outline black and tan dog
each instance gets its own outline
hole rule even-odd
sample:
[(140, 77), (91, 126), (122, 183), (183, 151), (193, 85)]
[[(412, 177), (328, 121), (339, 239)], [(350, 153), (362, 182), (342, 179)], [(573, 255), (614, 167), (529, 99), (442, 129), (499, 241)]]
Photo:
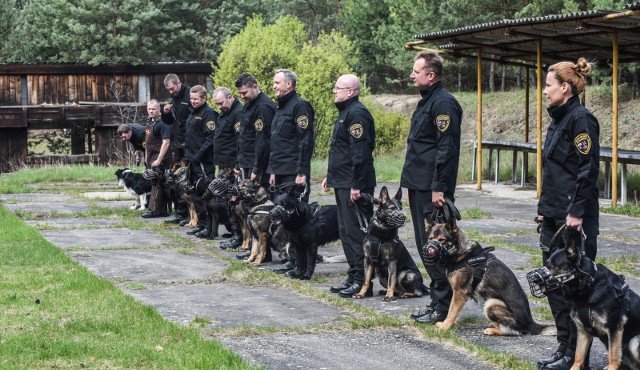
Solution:
[(227, 198), (227, 190), (235, 182), (235, 177), (232, 170), (227, 169), (221, 171), (215, 179), (211, 180), (206, 177), (198, 179), (195, 186), (195, 194), (199, 196), (203, 201), (205, 206), (207, 219), (205, 229), (202, 233), (195, 234), (199, 237), (210, 239), (215, 239), (218, 235), (218, 229), (220, 224), (224, 224), (229, 232), (231, 229), (229, 214), (229, 204)]
[(375, 272), (383, 288), (378, 294), (385, 294), (384, 301), (392, 301), (398, 296), (405, 298), (420, 297), (429, 292), (428, 288), (424, 285), (421, 273), (404, 245), (398, 238), (398, 230), (406, 221), (406, 217), (402, 211), (401, 201), (402, 197), (402, 191), (400, 187), (394, 197), (390, 199), (387, 187), (382, 187), (378, 198), (364, 197), (378, 206), (369, 224), (363, 245), (365, 254), (364, 265), (365, 276), (361, 291), (352, 297), (357, 298), (363, 298), (370, 287)]
[(544, 297), (546, 293), (555, 289), (563, 289), (572, 303), (571, 316), (577, 327), (577, 345), (572, 369), (580, 369), (584, 364), (594, 336), (598, 338), (608, 348), (608, 370), (617, 369), (640, 369), (640, 296), (631, 290), (624, 280), (623, 276), (615, 274), (602, 264), (596, 264), (582, 253), (580, 232), (573, 230), (566, 230), (566, 247), (557, 249), (548, 259), (547, 267), (534, 270), (527, 275), (532, 294), (537, 297)]
[(240, 200), (242, 204), (242, 213), (245, 214), (245, 226), (243, 229), (243, 245), (238, 249), (242, 250), (251, 249), (251, 253), (246, 261), (254, 266), (258, 266), (264, 262), (268, 252), (268, 241), (271, 236), (271, 220), (269, 216), (269, 212), (274, 206), (270, 199), (267, 191), (261, 186), (259, 182), (249, 179), (244, 179), (232, 188), (230, 192), (231, 200), (235, 202)]
[(493, 327), (485, 328), (484, 335), (505, 335), (540, 334), (551, 335), (555, 333), (555, 327), (538, 324), (533, 320), (527, 297), (513, 272), (500, 260), (490, 253), (493, 248), (483, 249), (479, 243), (468, 239), (458, 226), (455, 218), (460, 215), (451, 203), (446, 223), (439, 223), (428, 218), (427, 225), (428, 243), (420, 249), (425, 263), (434, 263), (440, 260), (447, 266), (447, 276), (453, 291), (453, 296), (446, 319), (436, 323), (438, 329), (445, 330), (454, 326), (459, 317), (464, 306), (470, 298), (479, 303), (488, 319), (493, 323)]
[(298, 278), (302, 280), (309, 280), (313, 276), (318, 256), (318, 247), (339, 239), (338, 214), (336, 205), (321, 206), (316, 203), (309, 204), (294, 196), (296, 188), (292, 187), (289, 192), (279, 194), (274, 201), (275, 205), (269, 215), (274, 224), (281, 224), (288, 233), (291, 246), (296, 248), (296, 269), (288, 271), (285, 275), (294, 278)]
[(180, 163), (175, 163), (169, 172), (172, 179), (171, 183), (175, 185), (177, 196), (186, 202), (189, 210), (189, 222), (186, 226), (194, 229), (198, 224), (198, 217), (192, 197), (193, 187), (189, 180), (188, 167), (183, 165)]

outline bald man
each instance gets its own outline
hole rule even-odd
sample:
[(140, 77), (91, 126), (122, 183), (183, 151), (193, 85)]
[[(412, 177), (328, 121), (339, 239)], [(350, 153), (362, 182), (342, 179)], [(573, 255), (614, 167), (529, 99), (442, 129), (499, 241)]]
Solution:
[[(356, 203), (364, 211), (367, 220), (373, 216), (373, 205), (358, 202), (363, 192), (372, 195), (376, 184), (376, 178), (372, 154), (375, 147), (375, 132), (374, 119), (366, 107), (359, 101), (360, 87), (359, 79), (355, 75), (347, 74), (339, 77), (333, 89), (334, 101), (339, 113), (334, 128), (329, 155), (327, 176), (321, 184), (324, 191), (334, 188), (338, 211), (339, 233), (345, 255), (349, 266), (348, 275), (345, 281), (330, 288), (330, 292), (337, 293), (342, 297), (350, 298), (361, 290), (364, 279), (364, 253), (362, 245), (365, 235), (364, 225), (360, 225)], [(366, 296), (372, 295), (371, 289)]]

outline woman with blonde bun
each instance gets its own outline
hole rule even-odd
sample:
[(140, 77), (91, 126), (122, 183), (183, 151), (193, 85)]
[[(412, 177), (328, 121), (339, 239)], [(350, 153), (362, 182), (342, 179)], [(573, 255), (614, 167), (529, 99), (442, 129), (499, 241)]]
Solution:
[[(550, 245), (554, 234), (564, 224), (569, 232), (583, 231), (586, 238), (584, 244), (584, 254), (592, 260), (596, 259), (597, 237), (599, 233), (599, 216), (597, 179), (599, 168), (599, 122), (581, 103), (580, 97), (585, 95), (585, 76), (591, 71), (591, 66), (584, 58), (580, 58), (576, 64), (569, 62), (560, 62), (550, 66), (547, 73), (544, 91), (548, 105), (548, 112), (552, 119), (547, 131), (543, 153), (543, 178), (541, 195), (538, 205), (538, 220), (542, 225), (540, 233), (540, 245), (543, 256), (543, 264), (547, 267), (548, 259), (555, 250), (564, 247), (563, 238), (556, 238), (554, 245)], [(537, 364), (539, 369), (570, 369), (574, 359), (577, 335), (576, 327), (570, 317), (571, 305), (561, 288), (547, 294), (548, 299), (557, 329), (557, 339), (559, 346), (556, 352), (548, 358), (540, 359)]]

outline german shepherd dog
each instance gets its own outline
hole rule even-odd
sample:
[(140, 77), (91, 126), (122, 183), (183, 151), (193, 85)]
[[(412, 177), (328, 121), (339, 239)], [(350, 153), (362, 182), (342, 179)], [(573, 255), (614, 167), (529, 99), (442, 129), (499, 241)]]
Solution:
[(527, 297), (514, 274), (504, 263), (489, 252), (495, 248), (482, 248), (479, 243), (468, 239), (458, 226), (456, 220), (460, 215), (451, 202), (444, 207), (449, 207), (446, 223), (437, 223), (436, 220), (427, 219), (428, 243), (420, 249), (425, 263), (434, 263), (440, 260), (447, 266), (447, 278), (454, 292), (446, 320), (436, 323), (438, 330), (452, 329), (458, 319), (464, 306), (470, 298), (479, 303), (493, 326), (485, 329), (483, 334), (490, 335), (555, 334), (555, 327), (538, 324), (533, 320)]
[(220, 224), (224, 224), (230, 232), (231, 228), (229, 217), (229, 205), (227, 199), (227, 191), (230, 185), (234, 184), (234, 173), (230, 170), (222, 170), (214, 180), (204, 177), (197, 180), (195, 187), (195, 192), (203, 201), (207, 212), (206, 229), (210, 232), (202, 237), (209, 239), (215, 239), (218, 235), (218, 229)]
[(321, 206), (316, 203), (310, 204), (302, 201), (294, 196), (296, 188), (291, 186), (290, 191), (277, 195), (274, 201), (275, 205), (269, 214), (272, 223), (277, 225), (281, 224), (288, 233), (291, 245), (296, 248), (296, 269), (286, 272), (286, 276), (303, 280), (309, 280), (313, 276), (318, 256), (318, 247), (339, 239), (338, 213), (336, 205)]
[(115, 174), (118, 181), (118, 185), (122, 186), (126, 192), (136, 197), (136, 203), (129, 208), (133, 210), (140, 209), (147, 209), (147, 196), (151, 191), (152, 186), (151, 181), (146, 179), (139, 173), (134, 172), (128, 168), (116, 169)]
[(560, 248), (553, 252), (548, 261), (547, 266), (534, 270), (527, 275), (532, 294), (541, 298), (554, 289), (563, 289), (572, 304), (571, 316), (577, 327), (577, 345), (572, 369), (580, 369), (584, 364), (594, 336), (598, 338), (608, 349), (608, 370), (619, 369), (640, 369), (640, 296), (629, 288), (622, 275), (617, 275), (602, 264), (596, 264), (589, 258), (583, 255), (581, 233), (575, 230), (567, 230), (565, 234), (566, 238), (566, 247)]
[(369, 196), (363, 197), (377, 205), (377, 210), (369, 223), (363, 246), (365, 254), (364, 264), (365, 278), (361, 291), (352, 297), (357, 298), (363, 298), (372, 283), (372, 278), (377, 275), (380, 283), (384, 289), (378, 292), (385, 295), (384, 301), (392, 301), (398, 296), (405, 298), (420, 297), (429, 292), (428, 288), (424, 285), (421, 273), (404, 245), (398, 238), (398, 229), (406, 222), (406, 218), (402, 211), (401, 201), (403, 189), (399, 188), (394, 198), (390, 198), (387, 188), (383, 186), (377, 199)]
[(176, 162), (172, 167), (169, 173), (172, 177), (172, 182), (175, 186), (178, 196), (186, 202), (188, 207), (190, 221), (186, 226), (194, 229), (198, 224), (198, 217), (192, 197), (193, 187), (189, 180), (188, 167)]
[(271, 236), (271, 220), (269, 217), (269, 212), (274, 206), (270, 199), (267, 191), (261, 186), (259, 182), (249, 179), (243, 179), (231, 191), (231, 198), (234, 202), (236, 197), (242, 202), (243, 212), (246, 212), (246, 231), (248, 231), (248, 236), (243, 229), (243, 244), (239, 249), (248, 249), (250, 244), (251, 252), (249, 258), (245, 261), (254, 266), (259, 266), (265, 259), (267, 252), (268, 244), (268, 240)]

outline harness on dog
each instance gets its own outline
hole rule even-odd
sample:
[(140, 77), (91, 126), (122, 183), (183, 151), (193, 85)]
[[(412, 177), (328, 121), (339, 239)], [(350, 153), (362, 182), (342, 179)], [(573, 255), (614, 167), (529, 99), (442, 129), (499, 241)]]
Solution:
[[(622, 275), (618, 275), (620, 279), (615, 282), (611, 289), (616, 301), (622, 306), (627, 314), (631, 311), (631, 304), (629, 296), (630, 289), (629, 286), (625, 281), (625, 277)], [(579, 316), (591, 318), (591, 307), (583, 306), (581, 307), (576, 307)], [(593, 326), (591, 325), (592, 319), (584, 320), (583, 325), (586, 331), (592, 333)], [(594, 268), (596, 271), (592, 277), (592, 281), (587, 285), (591, 288), (597, 274), (597, 269), (594, 262)]]
[(474, 242), (473, 253), (463, 260), (448, 266), (447, 273), (466, 267), (470, 267), (474, 269), (472, 285), (472, 290), (474, 290), (482, 280), (486, 270), (486, 263), (496, 257), (489, 252), (496, 250), (493, 246), (482, 248), (479, 243)]

